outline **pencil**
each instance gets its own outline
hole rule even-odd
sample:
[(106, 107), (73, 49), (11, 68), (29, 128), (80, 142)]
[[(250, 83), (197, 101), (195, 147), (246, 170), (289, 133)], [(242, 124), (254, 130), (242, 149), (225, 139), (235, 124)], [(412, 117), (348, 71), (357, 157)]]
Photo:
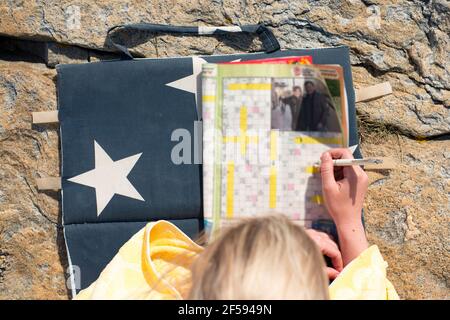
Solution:
[[(334, 159), (333, 161), (333, 165), (336, 166), (349, 166), (356, 165), (375, 164), (379, 164), (384, 163), (382, 159), (369, 158), (366, 158), (362, 159)], [(317, 162), (316, 161), (315, 166), (320, 166), (321, 162)]]

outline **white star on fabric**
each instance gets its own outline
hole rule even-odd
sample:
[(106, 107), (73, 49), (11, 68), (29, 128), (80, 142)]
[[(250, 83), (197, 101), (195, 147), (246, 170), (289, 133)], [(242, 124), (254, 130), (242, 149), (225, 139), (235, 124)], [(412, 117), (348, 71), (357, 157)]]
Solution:
[(100, 145), (94, 140), (95, 162), (95, 168), (86, 172), (69, 179), (67, 180), (69, 181), (95, 188), (96, 192), (97, 216), (99, 216), (115, 194), (121, 195), (135, 199), (145, 201), (127, 178), (127, 176), (133, 168), (140, 157), (142, 153), (127, 157), (117, 161), (113, 161)]
[(355, 145), (351, 146), (350, 146), (347, 148), (351, 151), (352, 155), (356, 150), (356, 149), (358, 146), (358, 144)]
[[(202, 58), (197, 57), (193, 56), (192, 59), (193, 72), (191, 75), (187, 76), (166, 84), (164, 85), (168, 86), (191, 93), (195, 94), (195, 101), (197, 108), (197, 112), (200, 120), (201, 118), (201, 102), (198, 101), (198, 94), (202, 95), (198, 91), (198, 83), (201, 81), (197, 78), (202, 71), (202, 65), (208, 62)], [(241, 59), (237, 59), (232, 61), (233, 62), (241, 61)]]
[(198, 99), (198, 95), (197, 86), (198, 76), (202, 71), (202, 64), (207, 63), (207, 61), (202, 58), (197, 57), (193, 56), (192, 59), (193, 73), (190, 75), (172, 82), (165, 84), (168, 86), (181, 90), (195, 94), (195, 100), (197, 105)]

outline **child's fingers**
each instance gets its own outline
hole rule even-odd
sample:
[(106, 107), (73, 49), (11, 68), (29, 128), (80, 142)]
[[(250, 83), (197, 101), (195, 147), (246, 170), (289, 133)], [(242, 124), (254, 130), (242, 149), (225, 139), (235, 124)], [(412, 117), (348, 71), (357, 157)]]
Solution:
[(330, 258), (334, 268), (340, 272), (343, 268), (343, 262), (342, 255), (337, 244), (334, 242), (328, 234), (311, 229), (307, 229), (306, 231), (308, 234), (318, 246), (322, 254)]
[(324, 152), (321, 157), (321, 165), (320, 170), (322, 181), (322, 185), (325, 191), (326, 190), (332, 190), (336, 188), (336, 182), (334, 176), (334, 167), (332, 161), (331, 155), (327, 152)]
[[(335, 148), (337, 149), (332, 149), (326, 152), (331, 156), (332, 159), (350, 159), (354, 158), (350, 151), (346, 148)], [(333, 166), (334, 180), (336, 181), (340, 180), (344, 178), (344, 168), (336, 166)], [(323, 177), (323, 169), (321, 166), (321, 173)], [(325, 160), (321, 158), (322, 163)], [(322, 158), (324, 155), (323, 153)]]
[(336, 270), (332, 268), (328, 267), (326, 267), (326, 271), (327, 275), (330, 280), (334, 280), (339, 274), (340, 273)]
[(340, 271), (343, 269), (343, 262), (342, 255), (337, 244), (334, 242), (328, 234), (311, 229), (307, 229), (306, 231), (320, 249), (321, 253), (330, 258), (334, 268)]
[(343, 171), (343, 167), (335, 166), (334, 167), (334, 176), (336, 181), (342, 180), (344, 177)]
[(333, 159), (353, 159), (353, 156), (349, 149), (345, 148), (336, 148), (328, 151), (331, 155)]
[(333, 236), (325, 232), (317, 232), (320, 233), (321, 236), (329, 239), (333, 242), (336, 244), (336, 246), (337, 248), (337, 245), (335, 242), (335, 240)]
[(360, 166), (356, 165), (354, 166), (347, 166), (343, 168), (343, 176), (348, 179), (354, 183), (362, 182), (363, 181), (367, 178), (367, 174), (365, 172)]
[(323, 244), (322, 249), (322, 253), (331, 259), (333, 266), (336, 270), (341, 271), (343, 268), (343, 262), (342, 255), (336, 243), (330, 239), (328, 238), (322, 238)]

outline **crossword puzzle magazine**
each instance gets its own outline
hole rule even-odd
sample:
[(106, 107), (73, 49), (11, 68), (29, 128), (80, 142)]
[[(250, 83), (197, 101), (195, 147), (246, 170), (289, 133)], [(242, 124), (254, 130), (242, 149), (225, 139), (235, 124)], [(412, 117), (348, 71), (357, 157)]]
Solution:
[[(203, 89), (202, 108), (204, 132), (203, 147), (204, 216), (212, 222), (214, 228), (240, 217), (272, 212), (283, 213), (304, 225), (327, 230), (332, 228), (332, 223), (323, 205), (320, 177), (314, 163), (318, 161), (321, 153), (330, 148), (347, 146), (347, 109), (344, 91), (342, 71), (339, 66), (325, 65), (275, 64), (238, 64), (208, 64), (203, 66)], [(302, 110), (297, 107), (301, 102)]]

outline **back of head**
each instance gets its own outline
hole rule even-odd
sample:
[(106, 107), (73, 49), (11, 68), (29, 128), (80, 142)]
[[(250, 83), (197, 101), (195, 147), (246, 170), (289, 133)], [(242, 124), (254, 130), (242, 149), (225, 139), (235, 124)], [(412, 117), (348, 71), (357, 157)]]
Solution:
[(197, 259), (192, 268), (192, 286), (189, 298), (195, 299), (328, 299), (328, 282), (324, 269), (324, 260), (315, 244), (306, 233), (302, 227), (296, 225), (285, 216), (281, 215), (252, 218), (243, 221), (225, 230), (217, 240), (213, 241)]

